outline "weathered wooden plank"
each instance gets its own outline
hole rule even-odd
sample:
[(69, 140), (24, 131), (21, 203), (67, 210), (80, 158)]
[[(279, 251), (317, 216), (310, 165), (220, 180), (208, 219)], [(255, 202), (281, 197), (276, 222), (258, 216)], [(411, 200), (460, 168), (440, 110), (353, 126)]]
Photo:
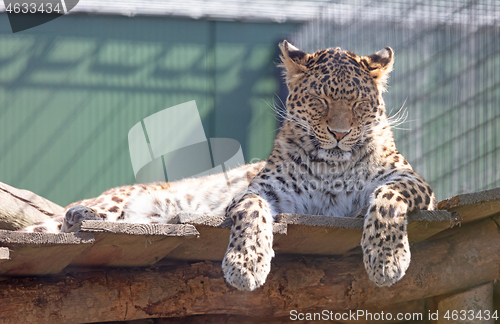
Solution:
[[(207, 217), (205, 218), (200, 218), (195, 220), (189, 219), (189, 222), (195, 225), (199, 233), (199, 237), (195, 240), (186, 241), (178, 247), (168, 254), (168, 258), (186, 260), (200, 260), (221, 261), (225, 254), (229, 242), (230, 230), (226, 222), (220, 218), (216, 218), (212, 220)], [(283, 223), (275, 223), (273, 226), (275, 235), (286, 234), (287, 224)], [(218, 225), (220, 227), (214, 227), (214, 225)]]
[(226, 217), (222, 216), (213, 216), (204, 214), (186, 213), (180, 213), (178, 216), (178, 222), (182, 224), (204, 225), (213, 227), (217, 227), (230, 228), (231, 224), (230, 219), (226, 219)]
[[(274, 243), (275, 251), (282, 253), (309, 254), (316, 254), (331, 255), (342, 254), (359, 246), (364, 222), (363, 218), (354, 218), (323, 216), (288, 214), (280, 214), (277, 218), (278, 222), (287, 224), (287, 235), (276, 235)], [(422, 241), (450, 227), (450, 221), (453, 215), (446, 211), (417, 211), (408, 214), (408, 233), (410, 241), (414, 243)]]
[(473, 193), (458, 195), (442, 201), (438, 203), (438, 208), (442, 210), (447, 210), (451, 212), (456, 212), (463, 218), (462, 222), (465, 223), (488, 217), (500, 212), (500, 188), (499, 188)]
[(407, 230), (409, 239), (411, 243), (416, 243), (424, 240), (461, 223), (461, 219), (458, 214), (439, 210), (433, 211), (417, 211), (413, 212), (408, 215), (408, 221)]
[(317, 226), (299, 225), (289, 224), (287, 228), (287, 235), (275, 235), (273, 245), (274, 249), (277, 253), (292, 254), (304, 254), (333, 255), (342, 254), (360, 245), (362, 229), (344, 228)]
[(77, 245), (83, 243), (94, 243), (94, 238), (92, 234), (76, 233), (60, 233), (56, 234), (52, 233), (39, 233), (21, 232), (5, 230), (0, 230), (0, 245), (12, 244), (23, 245), (29, 244), (34, 245)]
[(86, 266), (142, 266), (154, 264), (183, 242), (184, 237), (194, 237), (199, 234), (193, 225), (134, 224), (97, 221), (84, 221), (80, 226), (80, 232), (55, 234), (47, 233), (29, 233), (0, 230), (0, 244), (9, 247), (12, 251), (10, 260), (0, 265), (0, 274), (9, 275), (39, 275), (59, 273), (62, 269), (69, 265)]
[(330, 255), (335, 254), (341, 254), (359, 245), (362, 233), (363, 223), (363, 218), (354, 218), (325, 216), (290, 214), (279, 214), (277, 217), (277, 222), (287, 224), (287, 228), (286, 235), (275, 235), (274, 242), (274, 248), (277, 253)]
[[(359, 246), (363, 227), (363, 218), (355, 218), (312, 215), (288, 214), (279, 214), (274, 225), (274, 248), (276, 252), (290, 254), (310, 254), (331, 255), (342, 254)], [(180, 221), (194, 224), (200, 233), (200, 239), (193, 241), (187, 241), (168, 254), (169, 258), (189, 260), (204, 260), (219, 261), (223, 259), (228, 243), (230, 233), (229, 229), (230, 223), (223, 217), (211, 217), (204, 215), (181, 214)], [(446, 211), (419, 211), (410, 213), (408, 231), (411, 242), (419, 242), (433, 235), (450, 227), (450, 220), (453, 215)]]
[[(297, 225), (336, 227), (341, 228), (358, 229), (362, 229), (364, 220), (363, 217), (341, 217), (317, 215), (291, 214), (284, 213), (277, 215), (276, 220), (277, 223), (281, 223)], [(183, 213), (179, 215), (179, 220), (181, 223), (185, 223), (197, 225), (204, 225), (216, 227), (230, 228), (231, 224), (230, 220), (220, 216), (199, 215), (193, 214)], [(443, 210), (429, 211), (424, 210), (411, 212), (408, 216), (408, 222), (446, 222), (451, 220), (455, 220), (455, 216), (451, 213)]]
[(80, 231), (92, 233), (95, 235), (95, 242), (93, 246), (86, 250), (70, 264), (74, 266), (96, 267), (94, 266), (105, 267), (127, 267), (151, 265), (157, 262), (182, 243), (186, 243), (187, 247), (192, 245), (188, 242), (196, 239), (199, 233), (193, 225), (185, 224), (134, 224), (114, 222), (92, 221), (83, 221), (80, 227)]
[[(15, 258), (0, 268), (0, 273), (18, 275), (56, 273), (69, 264), (74, 266), (97, 267), (114, 266), (127, 267), (151, 265), (166, 257), (176, 259), (221, 261), (227, 247), (230, 232), (224, 218), (192, 217), (184, 215), (182, 220), (198, 223), (197, 228), (189, 224), (133, 224), (117, 222), (85, 221), (80, 224), (78, 237), (75, 233), (57, 234), (0, 231), (0, 244), (7, 244), (14, 249)], [(363, 220), (359, 218), (281, 214), (274, 225), (275, 238), (274, 245), (276, 252), (290, 254), (318, 254), (329, 255), (342, 254), (358, 246), (362, 231)], [(423, 212), (410, 215), (409, 230), (411, 242), (420, 241), (448, 227), (450, 214), (446, 211), (432, 212)], [(84, 243), (95, 243), (91, 246), (64, 249), (65, 245), (81, 244), (83, 232), (92, 235), (92, 240)], [(46, 245), (58, 245), (49, 249)], [(196, 235), (197, 239), (186, 239)], [(64, 258), (59, 257), (64, 252)]]
[(202, 260), (219, 261), (223, 259), (229, 241), (230, 231), (228, 228), (215, 227), (207, 225), (196, 225), (196, 228), (200, 234), (198, 239), (187, 241), (170, 252), (167, 257), (172, 259), (191, 260)]
[(343, 311), (351, 309), (381, 309), (387, 305), (432, 297), (470, 288), (497, 279), (500, 271), (500, 236), (497, 225), (491, 218), (478, 223), (463, 225), (455, 234), (442, 239), (421, 242), (412, 247), (412, 262), (405, 277), (398, 283), (389, 288), (379, 288), (369, 281), (359, 254), (346, 257), (303, 256), (287, 257), (279, 254), (273, 262), (271, 272), (265, 285), (253, 292), (240, 292), (225, 283), (219, 262), (182, 263), (146, 270), (110, 270), (99, 272), (80, 273), (52, 278), (19, 278), (0, 281), (0, 303), (2, 307), (0, 323), (31, 323), (48, 322), (55, 323), (129, 320), (145, 318), (174, 317), (203, 314), (226, 314), (267, 317), (286, 317), (294, 309), (304, 312), (320, 309)]
[(89, 248), (94, 241), (94, 236), (90, 233), (65, 233), (57, 234), (16, 232), (0, 230), (0, 244), (10, 250), (10, 260), (0, 263), (0, 274), (5, 275), (36, 275), (55, 274), (61, 272), (64, 268), (70, 264), (72, 260), (82, 253), (85, 249)]
[(161, 236), (196, 236), (200, 235), (194, 226), (187, 224), (146, 224), (134, 223), (114, 222), (110, 222), (95, 220), (86, 220), (81, 223), (79, 230), (82, 232), (103, 233), (148, 236), (152, 236), (156, 235)]
[(291, 214), (278, 214), (276, 221), (281, 223), (285, 223), (289, 225), (303, 225), (310, 226), (333, 227), (347, 229), (363, 229), (363, 218), (336, 217), (334, 216), (312, 215)]
[[(277, 222), (296, 225), (317, 226), (331, 227), (351, 229), (363, 229), (364, 219), (362, 218), (339, 217), (331, 216), (313, 215), (291, 214), (279, 214), (276, 220)], [(408, 218), (408, 223), (419, 222), (439, 222), (448, 223), (448, 228), (451, 220), (454, 220), (454, 215), (449, 212), (439, 210), (435, 211), (420, 210), (409, 213)]]

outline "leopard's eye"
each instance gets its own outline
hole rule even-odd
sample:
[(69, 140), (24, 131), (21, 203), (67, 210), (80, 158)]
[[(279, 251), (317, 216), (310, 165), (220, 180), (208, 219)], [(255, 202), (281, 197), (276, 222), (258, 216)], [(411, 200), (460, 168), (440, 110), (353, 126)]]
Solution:
[(327, 109), (328, 108), (328, 104), (326, 100), (320, 97), (316, 97), (314, 98), (316, 102), (321, 104), (321, 105)]
[(328, 114), (330, 106), (329, 108), (329, 106), (328, 101), (322, 98), (318, 98), (318, 99), (321, 103), (324, 110), (324, 113)]
[(326, 101), (322, 98), (315, 96), (312, 97), (313, 101), (316, 101), (314, 102), (319, 103), (324, 104), (325, 102)]
[(361, 101), (356, 101), (353, 106), (353, 109), (355, 109), (367, 103), (368, 102), (370, 101), (368, 100), (359, 100)]

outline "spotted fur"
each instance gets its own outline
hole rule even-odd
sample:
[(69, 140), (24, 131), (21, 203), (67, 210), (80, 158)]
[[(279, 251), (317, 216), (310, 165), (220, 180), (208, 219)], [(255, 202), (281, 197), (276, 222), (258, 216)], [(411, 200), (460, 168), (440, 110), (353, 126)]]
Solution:
[(95, 220), (118, 221), (131, 223), (166, 224), (179, 222), (178, 216), (181, 212), (193, 214), (193, 217), (207, 215), (224, 216), (226, 207), (234, 197), (240, 195), (247, 188), (250, 181), (264, 166), (264, 162), (245, 165), (229, 170), (224, 174), (211, 175), (200, 178), (192, 178), (170, 183), (161, 182), (150, 184), (138, 184), (113, 188), (106, 191), (97, 197), (73, 203), (66, 207), (64, 216), (57, 216), (48, 221), (38, 223), (20, 230), (26, 232), (69, 232), (78, 230), (78, 224), (83, 220)]
[(273, 256), (271, 220), (279, 213), (317, 214), (347, 217), (360, 212), (365, 213), (364, 232), (361, 242), (364, 264), (370, 279), (378, 286), (390, 286), (404, 276), (410, 261), (410, 250), (406, 230), (406, 214), (415, 209), (434, 209), (436, 202), (431, 187), (414, 171), (405, 159), (396, 149), (382, 96), (394, 59), (393, 51), (388, 47), (370, 56), (360, 56), (339, 48), (322, 50), (312, 54), (302, 52), (285, 41), (281, 46), (282, 64), (289, 92), (284, 120), (275, 141), (273, 150), (265, 166), (251, 182), (246, 195), (232, 201), (226, 213), (233, 221), (232, 233), (223, 264), (226, 281), (239, 289), (252, 290), (263, 284), (270, 270), (270, 261)]
[[(62, 231), (77, 230), (77, 224), (83, 219), (93, 219), (145, 223), (175, 223), (179, 211), (215, 215), (224, 215), (232, 220), (231, 234), (222, 266), (227, 282), (241, 290), (253, 290), (265, 283), (274, 254), (272, 224), (277, 214), (286, 213), (339, 216), (363, 215), (365, 220), (361, 244), (364, 264), (370, 279), (378, 286), (390, 286), (403, 277), (410, 263), (410, 251), (406, 229), (406, 214), (414, 209), (435, 209), (436, 201), (431, 187), (413, 171), (410, 165), (396, 149), (382, 94), (394, 61), (393, 51), (389, 47), (369, 56), (360, 56), (336, 47), (309, 54), (301, 51), (285, 41), (280, 45), (282, 65), (289, 92), (284, 120), (275, 140), (273, 151), (265, 163), (243, 166), (228, 172), (228, 177), (218, 175), (195, 179), (187, 179), (179, 182), (129, 186), (112, 189), (95, 198), (69, 205), (62, 224), (47, 226), (46, 231), (59, 227)], [(37, 224), (38, 232), (44, 224)]]

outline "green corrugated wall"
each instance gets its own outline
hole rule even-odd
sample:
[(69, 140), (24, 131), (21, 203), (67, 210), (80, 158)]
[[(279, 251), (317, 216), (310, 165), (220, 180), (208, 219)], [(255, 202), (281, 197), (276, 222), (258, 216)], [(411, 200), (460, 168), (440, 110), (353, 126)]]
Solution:
[(128, 150), (127, 134), (132, 126), (153, 113), (184, 102), (196, 100), (207, 137), (226, 137), (238, 140), (242, 145), (246, 161), (266, 158), (271, 150), (277, 123), (267, 103), (277, 99), (273, 95), (278, 92), (276, 60), (278, 42), (297, 27), (293, 24), (222, 22), (152, 17), (140, 17), (67, 15), (38, 27), (18, 33), (12, 34), (6, 14), (0, 14), (0, 181), (19, 188), (28, 189), (61, 205), (85, 198), (94, 196), (111, 187), (135, 182)]

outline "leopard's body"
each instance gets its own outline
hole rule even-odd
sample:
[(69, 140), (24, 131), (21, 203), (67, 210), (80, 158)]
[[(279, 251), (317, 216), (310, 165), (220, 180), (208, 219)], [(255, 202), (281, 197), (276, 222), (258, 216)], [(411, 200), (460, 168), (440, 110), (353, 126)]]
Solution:
[[(118, 221), (130, 223), (157, 224), (174, 224), (179, 222), (178, 216), (180, 212), (196, 215), (224, 216), (226, 208), (233, 198), (244, 191), (253, 177), (263, 168), (264, 162), (245, 165), (229, 170), (224, 174), (211, 175), (200, 178), (191, 178), (169, 183), (161, 182), (149, 184), (138, 184), (118, 187), (107, 190), (97, 197), (76, 202), (66, 206), (65, 215), (53, 217), (51, 221), (37, 223), (19, 231), (40, 232), (66, 232), (73, 231), (71, 228), (82, 220), (95, 220)], [(201, 188), (202, 190), (193, 190), (193, 188)]]
[[(289, 92), (284, 120), (275, 140), (273, 151), (266, 162), (239, 167), (228, 172), (228, 178), (222, 175), (186, 180), (169, 184), (138, 185), (114, 188), (99, 197), (68, 206), (63, 223), (51, 227), (53, 231), (67, 231), (82, 219), (103, 219), (117, 221), (149, 223), (153, 222), (164, 223), (175, 222), (178, 212), (189, 212), (216, 215), (224, 215), (232, 220), (231, 234), (227, 251), (222, 265), (226, 280), (240, 290), (253, 290), (263, 284), (270, 270), (270, 263), (274, 253), (272, 247), (273, 238), (272, 223), (277, 213), (291, 213), (338, 216), (362, 215), (365, 219), (361, 242), (364, 263), (370, 279), (379, 286), (390, 286), (404, 276), (410, 261), (410, 251), (406, 228), (406, 214), (413, 209), (434, 209), (436, 202), (431, 188), (411, 167), (405, 159), (396, 149), (382, 94), (395, 57), (389, 47), (369, 56), (360, 56), (338, 48), (319, 51), (313, 54), (304, 53), (285, 41), (281, 46), (282, 60)], [(46, 230), (49, 225), (37, 224), (26, 230)]]

